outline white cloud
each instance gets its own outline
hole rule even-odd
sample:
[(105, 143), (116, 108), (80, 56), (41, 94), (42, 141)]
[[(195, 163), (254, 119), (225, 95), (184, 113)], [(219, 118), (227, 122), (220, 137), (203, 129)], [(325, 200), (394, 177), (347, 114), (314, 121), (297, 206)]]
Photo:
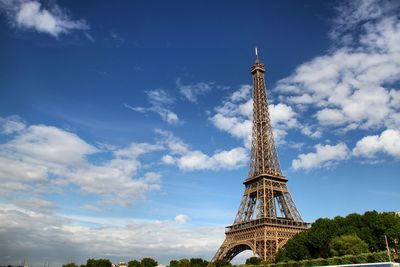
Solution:
[(4, 118), (0, 117), (0, 133), (6, 134), (10, 134), (21, 131), (22, 130), (26, 127), (25, 123), (20, 117), (16, 116), (9, 116), (11, 117)]
[[(276, 89), (281, 93), (279, 99), (288, 103), (296, 109), (300, 123), (301, 132), (310, 137), (320, 137), (324, 134), (346, 133), (348, 131), (363, 131), (383, 129), (381, 136), (367, 136), (359, 141), (353, 151), (353, 155), (367, 157), (374, 157), (376, 153), (381, 152), (397, 157), (397, 148), (393, 143), (389, 150), (388, 145), (396, 136), (395, 132), (400, 126), (400, 91), (398, 87), (400, 80), (400, 30), (400, 20), (398, 16), (400, 9), (399, 1), (357, 0), (341, 2), (337, 9), (337, 14), (329, 34), (332, 39), (332, 46), (327, 54), (319, 56), (298, 66), (290, 76), (278, 81)], [(337, 160), (324, 159), (322, 154), (321, 162), (317, 158), (319, 150), (326, 147), (318, 144), (317, 153), (302, 154), (291, 163), (294, 169), (310, 169), (320, 165), (325, 166), (325, 160), (329, 165)], [(339, 160), (346, 158), (347, 145), (342, 144)]]
[(72, 20), (59, 6), (55, 4), (49, 9), (43, 7), (41, 3), (37, 1), (22, 1), (14, 0), (12, 1), (3, 1), (3, 8), (5, 8), (12, 22), (16, 27), (26, 29), (31, 29), (57, 37), (61, 34), (66, 34), (73, 30), (87, 30), (89, 27), (85, 20)]
[(188, 222), (189, 218), (187, 215), (182, 214), (178, 214), (175, 218), (175, 222), (177, 222), (179, 224), (186, 224)]
[(87, 39), (92, 42), (96, 42), (96, 40), (92, 35), (87, 32), (84, 33), (84, 34)]
[(111, 38), (116, 41), (117, 41), (119, 45), (122, 45), (125, 41), (125, 37), (124, 39), (121, 35), (114, 31), (111, 31), (110, 34)]
[(351, 1), (343, 3), (338, 8), (339, 12), (332, 29), (331, 36), (336, 44), (340, 42), (341, 46), (335, 46), (328, 55), (319, 56), (299, 66), (292, 75), (279, 81), (276, 88), (285, 96), (281, 98), (302, 108), (306, 107), (315, 109), (316, 124), (335, 127), (345, 131), (359, 129), (368, 129), (380, 127), (400, 127), (400, 115), (399, 105), (392, 104), (398, 102), (399, 89), (389, 87), (400, 81), (400, 49), (398, 43), (400, 43), (400, 21), (397, 15), (400, 10), (400, 4), (396, 1), (388, 1), (384, 3), (380, 1), (370, 0), (366, 1)]
[(388, 129), (381, 133), (381, 135), (366, 136), (357, 142), (355, 148), (353, 149), (353, 153), (355, 156), (371, 158), (376, 156), (377, 153), (381, 152), (400, 159), (400, 130)]
[(228, 151), (224, 151), (218, 152), (211, 156), (209, 156), (200, 151), (196, 150), (183, 155), (176, 159), (177, 164), (180, 169), (185, 171), (204, 170), (234, 169), (244, 166), (248, 160), (247, 150), (241, 147), (237, 147), (232, 149)]
[[(10, 262), (19, 262), (21, 253), (28, 259), (30, 264), (39, 265), (43, 263), (43, 254), (54, 265), (61, 265), (72, 260), (78, 263), (84, 263), (89, 255), (96, 258), (105, 256), (115, 262), (125, 259), (151, 257), (165, 264), (174, 258), (181, 258), (190, 255), (194, 257), (210, 258), (224, 239), (223, 226), (204, 227), (200, 226), (195, 227), (177, 223), (176, 221), (140, 220), (128, 218), (115, 218), (68, 215), (59, 216), (52, 214), (30, 211), (10, 205), (0, 204), (0, 240), (13, 240), (12, 244), (3, 247), (0, 251), (0, 257), (4, 259), (7, 255)], [(184, 215), (177, 218), (182, 222), (187, 220)], [(59, 250), (65, 252), (60, 254)]]
[(339, 125), (345, 123), (346, 119), (346, 117), (341, 110), (337, 109), (331, 109), (328, 108), (320, 110), (316, 113), (316, 116), (319, 122), (323, 123), (321, 124)]
[(37, 164), (37, 165), (21, 160), (10, 158), (5, 155), (0, 155), (0, 179), (3, 181), (24, 181), (26, 182), (30, 181), (34, 182), (35, 181), (46, 180), (48, 176), (48, 168), (44, 165)]
[(338, 163), (338, 162), (343, 160), (347, 158), (349, 154), (349, 151), (345, 143), (339, 143), (336, 145), (323, 145), (319, 144), (315, 146), (316, 152), (305, 154), (300, 154), (297, 159), (292, 161), (292, 166), (295, 170), (302, 169), (307, 170), (324, 167), (331, 167)]
[(162, 162), (168, 165), (174, 164), (175, 163), (175, 159), (170, 155), (164, 155), (161, 160), (162, 160)]
[(385, 16), (391, 16), (395, 14), (400, 5), (398, 1), (394, 0), (383, 1), (369, 0), (350, 1), (342, 2), (336, 7), (337, 11), (337, 16), (334, 21), (334, 26), (330, 32), (330, 36), (333, 40), (338, 41), (343, 41), (341, 42), (347, 44), (355, 39), (351, 38), (354, 33), (352, 29), (359, 25), (367, 22), (373, 20), (379, 19)]
[(114, 159), (100, 166), (93, 165), (89, 165), (76, 171), (69, 176), (69, 181), (79, 186), (81, 191), (94, 194), (101, 196), (108, 205), (115, 205), (128, 206), (137, 200), (144, 198), (147, 193), (155, 190), (159, 190), (160, 184), (159, 174), (147, 174), (142, 178), (131, 179), (136, 175), (140, 165), (139, 161), (132, 159)]
[(199, 96), (208, 92), (211, 91), (215, 83), (216, 82), (201, 82), (193, 84), (183, 85), (180, 78), (178, 78), (176, 82), (178, 88), (180, 92), (185, 98), (191, 102), (197, 103), (198, 96)]
[(148, 112), (152, 112), (157, 114), (165, 121), (170, 124), (178, 124), (179, 120), (178, 115), (168, 108), (174, 103), (174, 99), (167, 94), (164, 90), (160, 89), (156, 89), (154, 90), (146, 91), (151, 107), (133, 107), (127, 104), (124, 104), (125, 107), (137, 112), (145, 113)]
[(0, 146), (6, 152), (10, 154), (16, 154), (23, 158), (26, 161), (30, 159), (37, 162), (56, 164), (64, 164), (67, 166), (74, 164), (82, 163), (86, 155), (92, 154), (99, 151), (93, 146), (88, 144), (73, 133), (65, 131), (55, 127), (42, 125), (32, 125), (21, 131), (9, 142)]
[(176, 154), (181, 155), (189, 153), (190, 151), (189, 145), (185, 143), (179, 138), (175, 136), (170, 132), (159, 129), (157, 129), (154, 131), (162, 137), (162, 141), (171, 152), (172, 154)]
[(320, 138), (322, 135), (322, 130), (318, 127), (307, 125), (303, 125), (301, 128), (301, 132), (305, 135), (306, 135), (312, 138)]
[(169, 96), (164, 90), (160, 89), (154, 89), (156, 90), (152, 90), (146, 91), (147, 96), (148, 94), (149, 102), (151, 102), (153, 105), (168, 104), (166, 105), (171, 104), (174, 102), (174, 99)]
[(180, 139), (169, 132), (158, 130), (157, 131), (162, 137), (166, 147), (170, 150), (170, 154), (163, 156), (162, 162), (166, 164), (176, 164), (178, 168), (184, 171), (207, 170), (235, 169), (244, 166), (248, 160), (247, 150), (241, 147), (237, 147), (230, 150), (217, 151), (212, 155), (210, 156), (198, 150), (193, 150), (185, 143)]
[(131, 143), (128, 147), (124, 148), (116, 149), (113, 150), (114, 155), (118, 157), (131, 159), (132, 158), (136, 158), (141, 155), (148, 153), (149, 153), (163, 149), (162, 145), (158, 144), (140, 143)]
[[(76, 185), (83, 192), (97, 195), (106, 205), (129, 205), (139, 199), (143, 199), (147, 193), (160, 189), (160, 174), (151, 172), (145, 173), (142, 177), (138, 177), (138, 172), (141, 168), (141, 163), (138, 158), (144, 154), (164, 149), (161, 144), (133, 143), (124, 148), (115, 148), (110, 151), (102, 151), (94, 146), (87, 143), (75, 134), (52, 126), (40, 125), (25, 125), (25, 127), (17, 127), (19, 131), (5, 131), (11, 135), (9, 140), (0, 145), (0, 181), (2, 185), (1, 194), (11, 196), (19, 192), (30, 192), (34, 194), (38, 194), (71, 184)], [(99, 155), (106, 154), (108, 159), (99, 161), (95, 164), (88, 160), (88, 155)]]
[(27, 210), (35, 212), (42, 213), (47, 214), (45, 213), (50, 213), (56, 208), (56, 204), (52, 202), (39, 198), (35, 197), (31, 197), (28, 199), (24, 199), (18, 198), (13, 200), (13, 203), (19, 207), (20, 207)]

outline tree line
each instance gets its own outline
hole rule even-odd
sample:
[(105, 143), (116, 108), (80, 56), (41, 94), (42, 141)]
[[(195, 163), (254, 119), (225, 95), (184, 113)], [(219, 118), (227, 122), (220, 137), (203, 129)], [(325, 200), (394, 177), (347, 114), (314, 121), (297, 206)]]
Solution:
[(398, 242), (400, 239), (400, 217), (394, 213), (390, 212), (385, 212), (379, 213), (375, 211), (369, 211), (362, 215), (358, 214), (350, 214), (345, 217), (338, 216), (333, 219), (322, 218), (315, 221), (309, 230), (300, 233), (289, 240), (285, 248), (279, 251), (276, 258), (277, 262), (288, 261), (293, 260), (297, 261), (309, 259), (336, 257), (347, 255), (358, 255), (364, 253), (386, 251), (385, 234), (388, 241), (389, 246), (396, 255), (399, 248)]
[(246, 260), (246, 265), (249, 266), (272, 267), (304, 267), (317, 266), (340, 265), (353, 264), (372, 263), (387, 262), (389, 261), (388, 256), (386, 251), (382, 251), (384, 252), (365, 253), (354, 255), (336, 256), (328, 258), (306, 259), (298, 261), (291, 260), (282, 262), (272, 263), (265, 261), (261, 261), (259, 258), (253, 257)]
[[(108, 259), (88, 259), (86, 263), (86, 264), (81, 265), (79, 266), (73, 262), (63, 265), (63, 267), (110, 267), (112, 266), (112, 262)], [(157, 261), (151, 258), (144, 258), (139, 261), (137, 260), (132, 260), (128, 262), (128, 267), (155, 267), (159, 264), (158, 263)]]

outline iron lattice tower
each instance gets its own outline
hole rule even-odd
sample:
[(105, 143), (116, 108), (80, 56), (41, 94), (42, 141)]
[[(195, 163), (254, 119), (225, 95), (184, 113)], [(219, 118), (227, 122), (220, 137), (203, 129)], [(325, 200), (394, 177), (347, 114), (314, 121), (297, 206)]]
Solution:
[(256, 63), (250, 68), (253, 80), (253, 120), (251, 154), (248, 178), (244, 180), (245, 190), (234, 223), (226, 228), (226, 238), (211, 261), (221, 260), (231, 261), (236, 255), (245, 250), (251, 249), (254, 255), (264, 260), (274, 261), (277, 251), (281, 248), (296, 234), (307, 229), (310, 225), (304, 222), (289, 192), (287, 185), (287, 179), (283, 176), (280, 166), (274, 140), (268, 106), (268, 98), (264, 79), (265, 67), (259, 61), (256, 48)]

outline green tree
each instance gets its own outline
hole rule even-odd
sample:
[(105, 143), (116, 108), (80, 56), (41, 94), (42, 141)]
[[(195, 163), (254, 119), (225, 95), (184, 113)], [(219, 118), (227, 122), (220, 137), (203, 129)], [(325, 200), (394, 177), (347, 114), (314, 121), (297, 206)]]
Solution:
[[(400, 240), (400, 217), (391, 212), (387, 212), (379, 213), (375, 211), (369, 211), (362, 215), (356, 214), (350, 214), (345, 217), (338, 216), (333, 219), (322, 218), (315, 221), (309, 230), (298, 234), (288, 241), (285, 248), (279, 251), (276, 258), (277, 262), (293, 260), (313, 259), (320, 258), (326, 258), (336, 253), (333, 251), (331, 252), (333, 240), (341, 236), (356, 235), (368, 245), (368, 251), (372, 252), (376, 252), (385, 250), (384, 235), (388, 237), (389, 246), (392, 248), (396, 247), (395, 240)], [(349, 253), (358, 253), (357, 251), (351, 252)]]
[(190, 261), (190, 267), (207, 267), (209, 262), (205, 260), (204, 260), (201, 258), (191, 258)]
[(296, 235), (296, 237), (289, 241), (284, 249), (279, 251), (276, 256), (276, 261), (279, 262), (291, 260), (299, 260), (311, 258), (311, 257), (308, 244), (308, 237), (309, 239), (307, 232), (303, 232)]
[(112, 264), (109, 259), (88, 259), (86, 265), (88, 267), (111, 267)]
[(169, 267), (178, 267), (178, 263), (180, 263), (176, 260), (171, 260), (169, 264)]
[(261, 263), (261, 259), (257, 257), (251, 257), (245, 260), (247, 261), (244, 263), (254, 265), (259, 265)]
[(140, 263), (141, 265), (141, 267), (154, 267), (158, 265), (157, 261), (153, 260), (155, 259), (149, 258), (143, 258)]
[(218, 267), (228, 266), (232, 266), (230, 262), (225, 260), (216, 260), (215, 262), (215, 266)]
[(331, 256), (356, 255), (368, 252), (368, 245), (355, 234), (351, 234), (347, 235), (343, 235), (339, 237), (334, 238), (329, 245), (330, 249), (329, 251)]
[(132, 260), (128, 262), (128, 267), (141, 267), (141, 263), (137, 260)]
[(190, 261), (188, 259), (184, 258), (182, 260), (181, 258), (178, 262), (178, 267), (190, 267)]
[(62, 266), (64, 267), (78, 267), (78, 265), (73, 262), (69, 263), (66, 264)]

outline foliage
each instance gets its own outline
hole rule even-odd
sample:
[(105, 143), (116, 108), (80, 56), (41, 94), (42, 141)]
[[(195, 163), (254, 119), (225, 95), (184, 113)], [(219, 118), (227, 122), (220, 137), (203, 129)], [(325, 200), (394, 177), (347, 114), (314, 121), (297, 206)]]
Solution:
[(184, 258), (185, 259), (180, 259), (178, 262), (178, 267), (190, 267), (190, 261), (188, 259)]
[(261, 263), (259, 266), (274, 267), (297, 267), (320, 266), (334, 265), (355, 264), (365, 263), (380, 262), (388, 262), (388, 257), (385, 250), (381, 252), (364, 253), (357, 255), (345, 255), (340, 257), (336, 256), (328, 258), (305, 259), (298, 261), (291, 260), (287, 261), (280, 262), (273, 264), (269, 264), (265, 265)]
[(316, 258), (318, 259), (314, 259), (310, 260), (311, 265), (314, 266), (324, 266), (328, 264), (327, 259), (323, 258)]
[(289, 261), (285, 264), (287, 264), (287, 267), (298, 267), (299, 263), (296, 261), (290, 260), (292, 261)]
[(343, 235), (335, 238), (330, 242), (329, 247), (329, 252), (330, 256), (356, 255), (368, 252), (368, 245), (355, 234), (350, 234), (348, 235)]
[(297, 267), (302, 266), (300, 267), (306, 266), (310, 266), (310, 260), (306, 259), (307, 260), (295, 261), (290, 261), (287, 263), (291, 265), (289, 266)]
[(387, 262), (389, 259), (386, 251), (382, 251), (384, 252), (376, 253), (375, 253), (367, 255), (367, 258), (368, 262)]
[(271, 264), (271, 261), (267, 260), (262, 260), (260, 263), (260, 265), (267, 266)]
[(248, 264), (255, 265), (259, 265), (261, 263), (261, 259), (257, 257), (251, 257), (247, 259), (245, 263)]
[(217, 267), (232, 266), (230, 262), (229, 261), (221, 260), (217, 260), (209, 265), (211, 266), (209, 267)]
[(64, 265), (61, 266), (65, 267), (78, 267), (78, 265), (73, 262), (69, 263), (68, 263)]
[(158, 265), (158, 262), (151, 258), (143, 258), (140, 263), (141, 267), (154, 267)]
[(209, 264), (210, 263), (206, 260), (201, 259), (203, 258), (191, 258), (190, 260), (185, 258), (178, 260), (171, 260), (169, 264), (169, 267), (207, 267)]
[(112, 264), (110, 260), (108, 259), (88, 259), (86, 265), (88, 267), (111, 267)]
[(309, 250), (306, 245), (307, 239), (307, 232), (304, 232), (300, 233), (294, 238), (288, 242), (286, 246), (285, 251), (281, 250), (280, 250), (276, 256), (277, 262), (283, 261), (294, 260), (299, 260), (304, 259), (311, 258), (311, 256)]
[(204, 260), (200, 258), (191, 258), (190, 261), (190, 267), (207, 267), (209, 263), (207, 260)]
[(128, 267), (141, 267), (141, 263), (137, 260), (132, 260), (128, 262)]
[[(390, 212), (379, 213), (375, 211), (370, 211), (362, 215), (356, 214), (351, 214), (345, 217), (338, 216), (333, 219), (322, 218), (314, 222), (309, 230), (298, 234), (288, 242), (284, 250), (279, 251), (276, 258), (278, 262), (282, 261), (324, 258), (335, 255), (354, 254), (359, 254), (363, 252), (373, 252), (385, 250), (384, 234), (388, 236), (389, 246), (394, 247), (394, 240), (400, 240), (400, 217)], [(350, 249), (354, 244), (357, 248), (354, 250)]]
[(169, 267), (178, 267), (178, 261), (176, 260), (171, 260), (169, 264)]
[[(337, 256), (333, 257), (327, 259), (328, 265), (340, 265), (342, 263), (341, 258), (342, 257), (335, 257)], [(366, 260), (365, 262), (367, 262)]]

